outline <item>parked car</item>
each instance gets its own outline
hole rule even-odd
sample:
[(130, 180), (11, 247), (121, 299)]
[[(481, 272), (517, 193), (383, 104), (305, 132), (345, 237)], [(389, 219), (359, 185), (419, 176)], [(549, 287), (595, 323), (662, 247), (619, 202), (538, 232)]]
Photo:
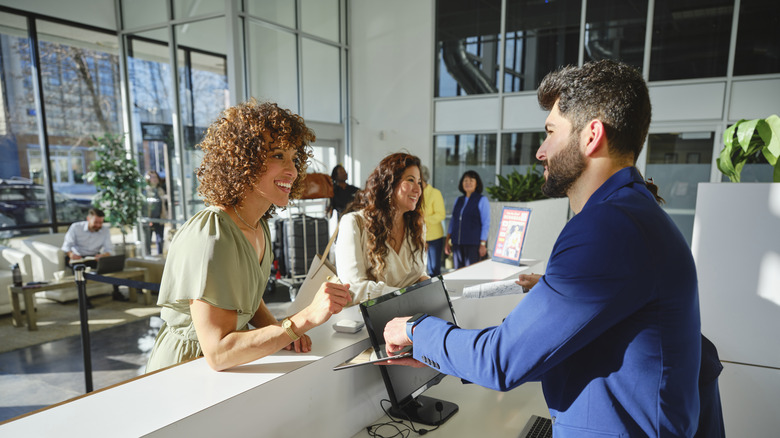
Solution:
[[(37, 224), (50, 222), (45, 188), (27, 179), (21, 178), (11, 178), (9, 179), (0, 179), (0, 214), (3, 218), (0, 224), (0, 229), (15, 225)], [(68, 223), (85, 219), (91, 206), (90, 199), (76, 199), (55, 191), (54, 196), (58, 223)]]

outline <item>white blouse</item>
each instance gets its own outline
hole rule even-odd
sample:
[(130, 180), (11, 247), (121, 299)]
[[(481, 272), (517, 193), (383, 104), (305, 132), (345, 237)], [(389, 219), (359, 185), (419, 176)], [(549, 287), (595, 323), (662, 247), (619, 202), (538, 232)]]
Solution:
[[(410, 236), (408, 232), (398, 253), (391, 246), (387, 245), (388, 250), (385, 256), (385, 270), (378, 275), (377, 281), (368, 280), (368, 268), (372, 266), (366, 250), (368, 245), (368, 233), (359, 224), (365, 225), (367, 221), (359, 211), (343, 215), (340, 220), (339, 232), (335, 248), (337, 275), (342, 282), (350, 285), (350, 290), (354, 295), (354, 304), (373, 298), (416, 283), (420, 277), (427, 274), (427, 259), (425, 250), (421, 249), (414, 254)], [(360, 222), (355, 218), (360, 215)]]

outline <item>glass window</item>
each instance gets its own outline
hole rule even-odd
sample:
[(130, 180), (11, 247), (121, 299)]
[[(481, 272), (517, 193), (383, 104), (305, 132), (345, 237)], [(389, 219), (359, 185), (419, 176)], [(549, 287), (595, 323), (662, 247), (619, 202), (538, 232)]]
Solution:
[(506, 41), (504, 75), (504, 92), (512, 92), (536, 89), (545, 75), (563, 65), (577, 64), (578, 56), (581, 6), (580, 1), (534, 2), (523, 0), (507, 0), (506, 9)]
[(623, 0), (588, 0), (587, 5), (585, 31), (585, 61), (607, 59), (618, 60), (634, 66), (641, 71), (643, 64), (645, 37), (648, 5), (646, 0), (627, 1)]
[(445, 97), (497, 93), (498, 55), (498, 45), (500, 30), (501, 1), (477, 2), (469, 0), (438, 0), (436, 7), (436, 34), (437, 66), (435, 90), (435, 97)]
[(118, 47), (115, 35), (87, 30), (40, 20), (37, 24), (42, 74), (50, 81), (44, 81), (43, 92), (50, 154), (49, 163), (53, 187), (57, 193), (81, 203), (83, 209), (69, 208), (62, 211), (57, 205), (57, 221), (70, 222), (83, 219), (97, 189), (83, 178), (96, 154), (93, 149), (93, 137), (101, 137), (107, 134), (120, 134), (122, 130), (120, 107)]
[[(220, 18), (175, 26), (178, 48), (179, 86), (181, 118), (184, 132), (182, 140), (183, 150), (184, 179), (182, 183), (188, 203), (187, 216), (191, 215), (203, 208), (203, 202), (197, 194), (197, 180), (195, 176), (195, 169), (201, 162), (201, 151), (195, 147), (202, 139), (208, 127), (227, 106), (229, 101), (226, 64), (225, 20)], [(204, 36), (208, 39), (208, 44), (201, 43)]]
[(496, 134), (462, 134), (460, 135), (440, 135), (435, 137), (435, 146), (434, 161), (435, 165), (433, 186), (439, 189), (444, 197), (447, 214), (451, 214), (452, 208), (457, 197), (461, 195), (458, 186), (461, 177), (466, 170), (475, 170), (482, 180), (483, 186), (487, 186), (495, 183)]
[(339, 42), (339, 19), (340, 11), (339, 6), (340, 0), (301, 0), (301, 30), (306, 33), (321, 37), (335, 42)]
[(271, 29), (255, 22), (250, 21), (248, 25), (248, 37), (246, 43), (246, 48), (250, 94), (260, 100), (268, 100), (273, 101), (295, 113), (300, 113), (298, 102), (298, 69), (296, 36), (292, 33)]
[(296, 28), (296, 19), (295, 2), (288, 0), (246, 0), (246, 8), (248, 13), (254, 16), (292, 28)]
[(151, 0), (122, 0), (121, 4), (122, 10), (123, 28), (127, 29), (165, 22), (168, 20), (167, 1)]
[(0, 12), (0, 85), (4, 97), (0, 101), (4, 117), (0, 118), (0, 239), (40, 231), (15, 229), (19, 226), (51, 222), (45, 195), (42, 200), (33, 198), (30, 193), (33, 187), (43, 188), (44, 179), (43, 164), (40, 158), (42, 153), (38, 138), (35, 101), (32, 86), (32, 68), (27, 26), (25, 18), (15, 15)]
[(340, 100), (340, 59), (338, 47), (327, 45), (304, 37), (302, 43), (303, 67), (302, 71), (303, 91), (303, 117), (308, 120), (337, 123), (341, 123)]
[(176, 153), (174, 145), (172, 104), (173, 96), (167, 34), (163, 29), (127, 36), (127, 49), (128, 53), (127, 66), (130, 89), (131, 123), (141, 173), (144, 174), (151, 170), (157, 171), (162, 180), (167, 194), (168, 210), (170, 219), (182, 218), (181, 189), (178, 166), (174, 165), (176, 161)]
[(220, 12), (224, 13), (225, 3), (218, 1), (185, 0), (184, 0), (174, 0), (174, 18), (177, 19), (195, 17), (200, 15), (209, 14)]
[(545, 139), (546, 135), (544, 132), (531, 132), (527, 133), (508, 133), (502, 134), (501, 157), (501, 175), (507, 175), (515, 171), (521, 174), (525, 174), (531, 165), (539, 162), (536, 158), (536, 153)]
[(655, 4), (649, 77), (652, 81), (726, 76), (733, 7), (733, 0), (656, 0)]
[(780, 55), (777, 50), (780, 43), (780, 2), (773, 0), (741, 0), (740, 5), (734, 68), (734, 75), (744, 75), (776, 73), (780, 72)]
[(652, 134), (648, 135), (647, 161), (645, 177), (652, 178), (659, 189), (659, 194), (666, 201), (662, 206), (672, 218), (690, 245), (692, 234), (698, 183), (710, 181), (714, 136), (714, 132), (685, 132), (683, 133), (666, 133)]

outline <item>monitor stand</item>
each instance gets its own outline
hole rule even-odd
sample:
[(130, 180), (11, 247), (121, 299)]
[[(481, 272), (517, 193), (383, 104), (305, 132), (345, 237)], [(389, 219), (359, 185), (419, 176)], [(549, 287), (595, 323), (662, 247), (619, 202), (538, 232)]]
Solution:
[(459, 410), (458, 405), (454, 403), (421, 395), (420, 395), (399, 409), (391, 405), (389, 412), (393, 417), (412, 421), (418, 423), (432, 426), (436, 426), (445, 422), (454, 414)]

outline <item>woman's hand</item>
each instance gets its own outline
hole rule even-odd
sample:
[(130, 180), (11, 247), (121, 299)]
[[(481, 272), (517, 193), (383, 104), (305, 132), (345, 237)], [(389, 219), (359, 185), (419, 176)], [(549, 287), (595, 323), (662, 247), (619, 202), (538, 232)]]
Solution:
[(302, 334), (299, 339), (291, 343), (284, 347), (284, 349), (290, 351), (294, 349), (295, 352), (299, 353), (303, 352), (304, 353), (310, 352), (312, 343), (310, 338), (307, 334)]
[(525, 289), (530, 289), (534, 287), (538, 282), (541, 277), (541, 274), (536, 274), (533, 273), (529, 274), (520, 274), (518, 280), (514, 282), (521, 286)]
[(449, 256), (451, 253), (450, 239), (448, 237), (445, 241), (444, 249), (444, 253)]
[(331, 315), (339, 313), (347, 305), (351, 302), (351, 297), (348, 284), (324, 282), (316, 294), (311, 304), (304, 310), (307, 321), (313, 325), (317, 326), (327, 321)]

